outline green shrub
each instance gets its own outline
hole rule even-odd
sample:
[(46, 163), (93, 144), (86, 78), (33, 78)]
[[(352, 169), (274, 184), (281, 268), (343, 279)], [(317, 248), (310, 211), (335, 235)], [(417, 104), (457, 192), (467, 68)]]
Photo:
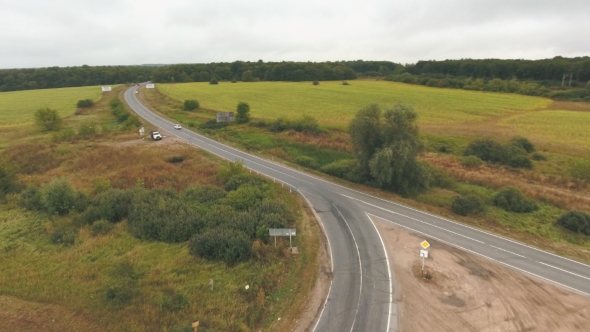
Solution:
[(454, 197), (451, 207), (451, 211), (457, 214), (465, 216), (483, 213), (485, 210), (485, 203), (478, 197), (474, 195), (468, 195), (464, 196), (458, 196)]
[(43, 202), (42, 192), (36, 186), (30, 186), (21, 193), (20, 198), (20, 205), (29, 210), (34, 211), (45, 211), (45, 206)]
[(79, 136), (86, 137), (96, 135), (97, 131), (96, 130), (97, 127), (96, 123), (88, 122), (86, 122), (81, 124), (79, 128), (78, 133)]
[(556, 222), (556, 224), (573, 232), (582, 234), (590, 236), (590, 216), (588, 213), (581, 211), (570, 211), (560, 217)]
[(58, 227), (54, 230), (51, 236), (51, 243), (56, 244), (73, 245), (77, 236), (78, 230), (74, 227), (70, 225), (66, 225)]
[(455, 180), (446, 172), (431, 165), (427, 163), (423, 163), (423, 167), (427, 168), (430, 175), (430, 185), (433, 187), (443, 188), (450, 189), (455, 188), (456, 184)]
[(248, 185), (243, 185), (237, 189), (229, 192), (223, 200), (223, 204), (229, 205), (238, 211), (244, 211), (251, 207), (264, 198), (264, 193), (257, 187), (252, 186)]
[(209, 84), (212, 85), (217, 85), (218, 83), (218, 82), (217, 78), (213, 77), (210, 81)]
[(295, 221), (294, 217), (289, 211), (287, 207), (284, 203), (273, 201), (266, 198), (249, 209), (249, 213), (257, 220), (262, 220), (266, 214), (276, 214), (281, 216), (281, 220), (285, 221), (278, 228), (285, 228), (287, 225), (287, 223), (291, 223)]
[(94, 101), (91, 99), (85, 99), (83, 100), (79, 100), (77, 103), (77, 108), (85, 108), (90, 107), (94, 105)]
[(509, 142), (509, 143), (519, 147), (526, 151), (526, 153), (530, 153), (535, 151), (535, 148), (532, 142), (531, 142), (527, 139), (523, 137), (513, 137)]
[(306, 115), (299, 119), (291, 121), (287, 120), (283, 118), (278, 118), (274, 121), (269, 124), (269, 131), (274, 132), (281, 132), (287, 130), (294, 130), (300, 132), (304, 132), (314, 134), (325, 132), (325, 129), (320, 128), (317, 120), (313, 117)]
[(532, 154), (531, 158), (536, 161), (546, 161), (547, 159), (544, 155), (537, 152)]
[[(99, 219), (104, 219), (114, 223), (119, 222), (125, 218), (127, 218), (132, 207), (132, 202), (134, 194), (133, 190), (123, 190), (110, 188), (96, 195), (91, 204), (97, 209), (85, 212), (87, 218), (85, 218), (87, 222), (92, 222)], [(92, 218), (96, 218), (93, 221)]]
[(502, 145), (489, 138), (475, 140), (469, 143), (464, 153), (464, 156), (474, 156), (484, 161), (487, 161), (499, 163), (503, 163), (506, 159), (506, 151)]
[(225, 188), (228, 191), (236, 190), (244, 185), (249, 185), (255, 187), (265, 188), (269, 184), (268, 180), (256, 175), (251, 174), (247, 174), (241, 173), (243, 174), (237, 174), (232, 176), (226, 181)]
[(315, 80), (314, 80), (312, 84), (315, 85), (319, 85), (319, 81)]
[(226, 126), (227, 126), (227, 122), (217, 122), (217, 120), (216, 119), (212, 119), (200, 125), (199, 126), (200, 129), (220, 129)]
[(199, 256), (208, 260), (215, 261), (223, 261), (228, 265), (233, 265), (239, 262), (244, 261), (250, 258), (250, 250), (252, 241), (243, 232), (233, 229), (214, 228), (207, 230), (203, 233), (194, 235), (190, 240), (189, 245), (189, 251), (192, 255)]
[(184, 161), (185, 159), (185, 157), (183, 156), (174, 156), (165, 160), (167, 161), (165, 162), (172, 163), (180, 163)]
[(183, 110), (188, 111), (192, 111), (198, 109), (200, 106), (199, 102), (196, 100), (186, 100), (184, 101)]
[(192, 186), (185, 189), (182, 194), (184, 201), (189, 202), (205, 203), (219, 200), (223, 198), (227, 195), (227, 192), (221, 188), (215, 186), (205, 185), (203, 186)]
[(244, 102), (240, 102), (237, 106), (236, 116), (235, 117), (235, 121), (237, 124), (241, 124), (246, 123), (250, 120), (250, 105)]
[(57, 111), (47, 108), (41, 108), (36, 111), (34, 115), (36, 124), (43, 128), (44, 130), (49, 131), (56, 131), (61, 129), (63, 122)]
[(528, 156), (524, 155), (514, 155), (507, 160), (506, 164), (509, 166), (517, 168), (522, 168), (531, 169), (533, 168), (533, 164), (531, 160)]
[(478, 157), (474, 155), (468, 155), (470, 156), (465, 156), (461, 158), (461, 165), (468, 168), (474, 168), (479, 166), (483, 164), (483, 161)]
[(528, 199), (517, 189), (513, 187), (507, 187), (496, 194), (493, 198), (493, 204), (507, 211), (519, 213), (525, 213), (532, 212), (538, 209), (538, 207), (534, 201)]
[(321, 167), (321, 171), (330, 175), (342, 178), (349, 179), (349, 175), (353, 172), (358, 165), (358, 161), (355, 159), (341, 159), (334, 162), (325, 165)]
[(112, 230), (114, 226), (113, 224), (106, 220), (100, 220), (93, 223), (90, 229), (91, 229), (91, 233), (94, 237), (95, 236), (108, 233)]
[(43, 204), (49, 213), (63, 215), (67, 214), (74, 209), (77, 197), (77, 193), (71, 185), (66, 179), (57, 179), (46, 185), (42, 190)]
[(17, 170), (16, 166), (8, 164), (7, 162), (0, 162), (0, 199), (4, 198), (8, 194), (17, 192), (21, 190), (21, 185), (18, 181), (17, 174)]
[(294, 162), (299, 165), (312, 169), (316, 169), (320, 168), (318, 163), (314, 158), (306, 156), (299, 156), (295, 158)]
[(342, 85), (351, 85), (346, 81), (342, 81)]

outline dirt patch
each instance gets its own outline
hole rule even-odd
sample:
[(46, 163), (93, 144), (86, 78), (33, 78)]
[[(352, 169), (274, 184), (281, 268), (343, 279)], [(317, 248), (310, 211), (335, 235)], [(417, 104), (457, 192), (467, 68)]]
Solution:
[(425, 239), (420, 235), (414, 234), (374, 217), (375, 222), (386, 244), (392, 269), (396, 279), (396, 299), (398, 306), (400, 331), (585, 331), (590, 331), (590, 299), (494, 263), (483, 258), (463, 252), (430, 239), (429, 257), (425, 261), (424, 271), (422, 271), (422, 261), (419, 255), (419, 243)]
[(57, 305), (25, 301), (11, 297), (5, 296), (0, 296), (0, 332), (35, 331), (104, 331), (104, 328), (100, 326), (90, 319), (77, 313)]

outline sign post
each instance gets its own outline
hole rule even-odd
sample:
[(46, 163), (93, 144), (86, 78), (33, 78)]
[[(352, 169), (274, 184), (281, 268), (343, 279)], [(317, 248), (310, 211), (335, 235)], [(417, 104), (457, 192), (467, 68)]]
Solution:
[(275, 249), (276, 247), (276, 240), (277, 236), (289, 236), (290, 242), (290, 248), (292, 248), (292, 236), (296, 236), (296, 229), (276, 229), (273, 228), (269, 229), (269, 234), (270, 236), (274, 236), (275, 240)]
[(420, 257), (422, 257), (422, 273), (424, 273), (424, 266), (425, 258), (429, 257), (428, 256), (428, 252), (426, 249), (431, 245), (426, 241), (424, 241), (420, 243), (420, 245), (423, 249), (424, 250), (420, 250)]

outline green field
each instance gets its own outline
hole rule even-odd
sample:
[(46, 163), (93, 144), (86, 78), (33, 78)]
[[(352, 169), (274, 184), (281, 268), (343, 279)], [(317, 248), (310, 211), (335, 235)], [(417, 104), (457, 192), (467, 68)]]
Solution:
[(102, 93), (100, 86), (93, 86), (89, 87), (81, 87), (69, 88), (49, 89), (7, 92), (0, 93), (0, 126), (7, 126), (29, 124), (33, 123), (33, 114), (37, 109), (47, 107), (57, 110), (62, 117), (73, 114), (76, 109), (76, 102), (82, 99), (91, 99), (95, 101), (99, 99)]
[(499, 124), (505, 126), (512, 128), (517, 131), (520, 135), (528, 137), (537, 141), (546, 143), (561, 142), (586, 148), (590, 147), (590, 112), (586, 112), (559, 110), (543, 111), (516, 115), (501, 120)]
[(528, 111), (547, 107), (552, 101), (548, 99), (510, 94), (492, 93), (432, 88), (385, 81), (351, 81), (349, 85), (344, 85), (340, 82), (321, 82), (317, 87), (308, 82), (290, 82), (222, 83), (215, 85), (204, 83), (162, 84), (156, 85), (161, 92), (176, 100), (197, 99), (203, 108), (225, 111), (234, 111), (239, 101), (250, 103), (252, 117), (257, 118), (272, 119), (280, 117), (297, 118), (304, 114), (312, 116), (325, 126), (346, 127), (350, 120), (359, 109), (371, 103), (376, 103), (386, 106), (392, 106), (401, 101), (413, 105), (420, 115), (419, 122), (426, 124), (446, 124), (483, 121), (491, 117), (508, 115), (521, 111)]

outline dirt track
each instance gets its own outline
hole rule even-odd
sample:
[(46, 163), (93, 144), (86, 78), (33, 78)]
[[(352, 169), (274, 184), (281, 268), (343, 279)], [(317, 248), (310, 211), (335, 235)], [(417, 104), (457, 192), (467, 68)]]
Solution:
[(431, 277), (429, 281), (423, 277), (419, 243), (426, 239), (383, 221), (373, 218), (386, 244), (390, 261), (396, 280), (396, 298), (398, 305), (399, 323), (400, 331), (582, 331), (590, 331), (590, 299), (556, 286), (505, 267), (475, 255), (468, 254), (430, 239), (429, 257), (426, 261), (425, 272)]

